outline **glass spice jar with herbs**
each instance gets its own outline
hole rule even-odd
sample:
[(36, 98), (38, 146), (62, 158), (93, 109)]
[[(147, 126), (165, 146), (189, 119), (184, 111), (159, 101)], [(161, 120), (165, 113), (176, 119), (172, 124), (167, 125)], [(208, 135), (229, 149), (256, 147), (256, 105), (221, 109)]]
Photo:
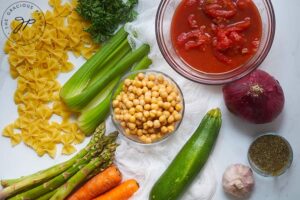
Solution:
[(293, 158), (293, 152), (291, 147), (289, 143), (286, 139), (281, 136), (272, 134), (267, 134), (258, 137), (250, 146), (248, 152), (248, 159), (251, 166), (256, 172), (264, 176), (278, 176), (284, 173), (290, 166), (292, 162)]

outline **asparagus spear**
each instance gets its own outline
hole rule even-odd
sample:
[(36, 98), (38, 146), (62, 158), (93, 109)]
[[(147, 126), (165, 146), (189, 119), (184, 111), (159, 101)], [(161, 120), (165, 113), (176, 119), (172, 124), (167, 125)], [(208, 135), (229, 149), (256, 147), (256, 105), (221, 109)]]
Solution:
[(112, 160), (114, 156), (114, 153), (116, 149), (117, 145), (114, 143), (107, 145), (107, 149), (106, 147), (101, 154), (101, 156), (96, 158), (92, 160), (84, 167), (68, 180), (65, 184), (60, 187), (59, 188), (55, 194), (49, 199), (51, 200), (62, 200), (68, 196), (74, 189), (75, 188), (84, 181), (89, 174), (90, 174), (103, 163), (112, 163)]
[(102, 140), (98, 143), (94, 143), (96, 144), (91, 148), (89, 153), (85, 156), (84, 157), (79, 159), (74, 165), (61, 174), (57, 175), (57, 176), (41, 185), (38, 186), (30, 190), (28, 190), (11, 198), (8, 199), (11, 200), (20, 200), (27, 199), (25, 200), (35, 199), (57, 188), (63, 184), (71, 177), (75, 174), (83, 167), (90, 162), (90, 160), (94, 158), (100, 154), (105, 146), (115, 141), (115, 134), (111, 134), (110, 136), (104, 136)]
[(45, 170), (43, 170), (31, 175), (17, 179), (11, 179), (14, 181), (6, 180), (2, 181), (7, 183), (16, 182), (0, 191), (0, 200), (3, 200), (18, 193), (23, 190), (29, 189), (33, 186), (37, 184), (42, 183), (59, 174), (60, 174), (76, 163), (79, 159), (83, 157), (90, 151), (97, 148), (98, 147), (96, 147), (101, 140), (104, 134), (105, 130), (105, 124), (103, 123), (104, 124), (100, 124), (98, 128), (96, 129), (94, 134), (91, 140), (87, 146), (78, 153), (71, 159), (63, 163), (56, 165)]
[(57, 191), (57, 189), (54, 190), (46, 194), (41, 197), (40, 197), (35, 200), (49, 200)]

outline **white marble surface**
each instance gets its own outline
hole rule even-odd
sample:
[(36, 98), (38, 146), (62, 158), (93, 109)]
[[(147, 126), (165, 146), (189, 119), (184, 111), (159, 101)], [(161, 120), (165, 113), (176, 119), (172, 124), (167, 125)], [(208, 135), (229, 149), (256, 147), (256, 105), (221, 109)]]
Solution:
[[(294, 0), (282, 1), (280, 0), (272, 0), (276, 15), (276, 33), (273, 46), (268, 56), (260, 67), (273, 75), (279, 80), (285, 92), (286, 100), (284, 112), (273, 123), (265, 125), (251, 125), (236, 118), (228, 112), (222, 100), (221, 87), (204, 86), (198, 85), (199, 91), (204, 92), (201, 102), (207, 101), (209, 104), (194, 111), (195, 113), (200, 112), (199, 119), (202, 117), (204, 111), (211, 106), (220, 106), (223, 112), (223, 122), (222, 129), (215, 148), (211, 157), (210, 163), (214, 170), (217, 183), (216, 194), (211, 198), (214, 200), (226, 200), (231, 198), (224, 194), (221, 185), (221, 179), (223, 172), (227, 166), (233, 163), (241, 163), (248, 164), (246, 156), (248, 147), (254, 137), (261, 133), (268, 132), (275, 132), (283, 136), (289, 140), (294, 151), (294, 161), (289, 171), (283, 175), (277, 178), (264, 178), (255, 174), (256, 184), (255, 191), (249, 200), (298, 200), (300, 196), (299, 179), (300, 181), (300, 135), (299, 130), (300, 108), (298, 104), (300, 96), (300, 67), (297, 62), (300, 57), (300, 29), (298, 19), (300, 19), (300, 0)], [(33, 151), (22, 144), (15, 147), (11, 148), (9, 140), (0, 136), (0, 178), (6, 178), (24, 175), (60, 162), (69, 158), (64, 156), (58, 156), (55, 160), (45, 157), (39, 158)], [(17, 83), (8, 76), (7, 64), (1, 54), (0, 79), (0, 129), (17, 117), (16, 107), (13, 102), (13, 94)], [(182, 80), (176, 73), (172, 72), (172, 75), (180, 81), (187, 88), (190, 84), (193, 88), (196, 85), (186, 80)], [(5, 9), (9, 2), (1, 0), (0, 13)], [(85, 61), (81, 59), (77, 59), (71, 58), (78, 66)], [(59, 77), (63, 83), (71, 74), (66, 74)], [(188, 127), (192, 130), (196, 128), (197, 123), (190, 123)], [(185, 89), (183, 93), (189, 95), (191, 91)], [(194, 107), (187, 107), (187, 110), (193, 111)], [(187, 127), (187, 120), (183, 125), (182, 129)], [(145, 4), (149, 0), (139, 0)], [(192, 105), (191, 99), (185, 99)], [(160, 55), (156, 55), (158, 59), (162, 59)], [(78, 148), (82, 147), (85, 144), (80, 144)], [(3, 41), (3, 35), (1, 35), (1, 41)], [(164, 70), (170, 70), (165, 66)], [(195, 116), (187, 114), (187, 117)], [(134, 198), (138, 200), (144, 200), (144, 198), (140, 199)], [(42, 2), (36, 0), (34, 2)], [(200, 200), (196, 198), (192, 200)]]

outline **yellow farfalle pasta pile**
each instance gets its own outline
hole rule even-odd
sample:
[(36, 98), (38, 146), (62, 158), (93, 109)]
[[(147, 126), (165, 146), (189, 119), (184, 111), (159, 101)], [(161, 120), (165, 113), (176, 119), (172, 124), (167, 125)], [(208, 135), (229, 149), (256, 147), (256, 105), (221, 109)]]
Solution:
[[(59, 83), (56, 79), (61, 72), (69, 72), (74, 67), (68, 60), (68, 51), (72, 52), (77, 56), (81, 55), (88, 59), (98, 47), (84, 30), (88, 25), (74, 10), (76, 2), (62, 4), (60, 0), (50, 0), (49, 3), (52, 7), (54, 11), (48, 11), (43, 15), (37, 12), (33, 13), (33, 17), (37, 21), (32, 25), (27, 27), (23, 30), (11, 35), (4, 48), (9, 57), (10, 70), (12, 77), (17, 79), (17, 89), (15, 93), (14, 99), (18, 107), (19, 118), (13, 123), (8, 125), (3, 131), (3, 135), (10, 138), (13, 146), (18, 144), (22, 141), (36, 151), (39, 156), (48, 154), (53, 158), (56, 154), (56, 147), (59, 143), (63, 144), (62, 154), (70, 154), (77, 150), (73, 145), (83, 142), (85, 136), (79, 129), (73, 118), (72, 114), (65, 106), (59, 98), (59, 91), (61, 87)], [(13, 30), (18, 24), (15, 20), (11, 25)], [(59, 116), (62, 120), (53, 119), (55, 115)]]

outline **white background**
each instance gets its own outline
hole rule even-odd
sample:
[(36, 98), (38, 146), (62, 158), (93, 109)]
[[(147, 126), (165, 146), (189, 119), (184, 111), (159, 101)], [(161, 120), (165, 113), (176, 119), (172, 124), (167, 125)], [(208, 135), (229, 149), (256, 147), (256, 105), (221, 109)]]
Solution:
[[(248, 164), (246, 155), (248, 147), (251, 142), (257, 135), (267, 132), (274, 132), (284, 136), (291, 144), (294, 151), (294, 161), (289, 171), (285, 174), (277, 178), (263, 178), (255, 173), (256, 185), (255, 190), (250, 200), (298, 200), (300, 197), (300, 190), (299, 186), (300, 174), (299, 160), (300, 154), (300, 109), (299, 105), (300, 93), (300, 65), (298, 64), (300, 57), (300, 29), (299, 25), (300, 13), (300, 1), (296, 0), (290, 0), (286, 1), (278, 0), (274, 0), (273, 4), (276, 16), (276, 33), (274, 42), (271, 51), (261, 66), (261, 68), (267, 71), (278, 79), (282, 86), (285, 92), (286, 102), (284, 112), (273, 123), (265, 125), (251, 125), (236, 118), (228, 112), (222, 100), (221, 87), (204, 86), (192, 83), (188, 80), (182, 79), (174, 72), (170, 73), (179, 83), (184, 85), (183, 93), (188, 98), (193, 93), (195, 88), (202, 92), (196, 99), (200, 103), (207, 102), (208, 105), (196, 108), (190, 106), (198, 103), (186, 98), (187, 106), (187, 112), (192, 111), (202, 113), (197, 115), (190, 115), (186, 112), (186, 118), (190, 119), (193, 116), (197, 116), (198, 124), (206, 110), (212, 106), (220, 106), (223, 113), (223, 122), (222, 129), (210, 161), (217, 183), (216, 193), (212, 199), (217, 200), (231, 199), (224, 194), (221, 185), (221, 178), (224, 171), (227, 166), (234, 163), (241, 163)], [(58, 155), (55, 160), (51, 159), (46, 156), (40, 158), (29, 148), (22, 144), (12, 148), (8, 139), (0, 136), (0, 179), (5, 178), (12, 178), (28, 174), (68, 159), (68, 157)], [(0, 131), (7, 124), (15, 120), (17, 116), (16, 106), (13, 102), (13, 96), (16, 85), (16, 81), (12, 80), (8, 73), (8, 65), (5, 59), (1, 53), (0, 70)], [(197, 123), (191, 122), (185, 119), (179, 132), (183, 132), (189, 126), (192, 131), (196, 128)], [(2, 16), (3, 11), (10, 3), (4, 0), (0, 0), (0, 12)], [(84, 60), (71, 58), (78, 68)], [(63, 82), (72, 74), (63, 74), (58, 78)], [(43, 2), (39, 1), (33, 1), (40, 5), (43, 9), (47, 8), (45, 0)], [(170, 70), (170, 66), (164, 65), (161, 69)], [(5, 39), (1, 33), (1, 42)], [(147, 187), (144, 191), (147, 192), (151, 187)], [(176, 148), (179, 149), (182, 144), (178, 144)], [(144, 198), (134, 198), (140, 200), (144, 200)], [(166, 159), (166, 165), (170, 162)], [(206, 191), (194, 191), (201, 193)], [(78, 146), (80, 149), (84, 144)], [(149, 0), (140, 1), (141, 3)], [(112, 126), (108, 129), (113, 130)], [(191, 88), (187, 88), (190, 84)], [(164, 150), (168, 151), (168, 147)], [(185, 134), (191, 134), (191, 132)]]

